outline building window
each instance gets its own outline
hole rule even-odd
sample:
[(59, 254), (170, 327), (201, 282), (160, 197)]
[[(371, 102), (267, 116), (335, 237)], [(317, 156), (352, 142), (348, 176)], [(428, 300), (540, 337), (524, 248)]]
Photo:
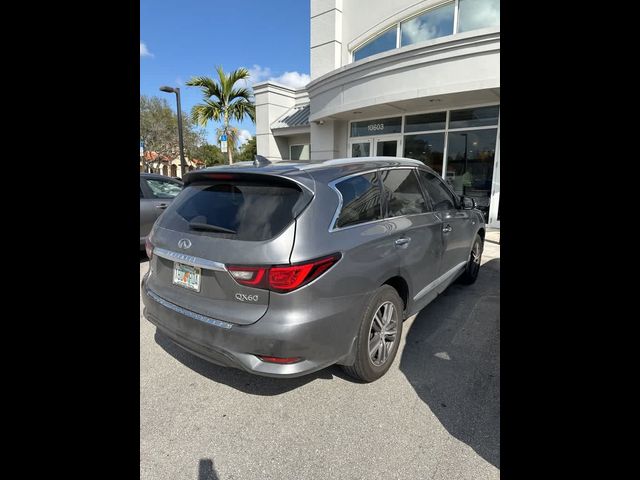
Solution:
[(489, 126), (493, 126), (498, 124), (499, 106), (491, 106), (472, 109), (457, 110), (451, 111), (449, 126), (450, 129)]
[(451, 3), (432, 9), (420, 15), (403, 22), (400, 24), (401, 32), (401, 46), (411, 45), (417, 43), (453, 34), (454, 26), (454, 22), (455, 2)]
[(493, 176), (497, 131), (497, 127), (487, 129), (478, 129), (463, 131), (452, 131), (448, 133), (447, 162), (446, 181), (458, 195), (468, 196), (475, 199), (480, 210), (488, 217)]
[(394, 117), (392, 118), (387, 118), (353, 122), (351, 123), (350, 136), (355, 137), (378, 135), (397, 133), (401, 133), (402, 123), (402, 117)]
[(405, 133), (436, 130), (444, 130), (446, 122), (446, 112), (437, 112), (435, 113), (431, 113), (407, 116), (405, 123)]
[(395, 26), (376, 37), (363, 45), (353, 52), (353, 60), (357, 61), (375, 54), (390, 50), (396, 48), (397, 44), (397, 29)]
[(500, 25), (500, 0), (459, 0), (459, 9), (458, 32), (462, 32)]
[[(353, 53), (353, 61), (357, 61), (376, 54), (397, 48), (451, 35), (458, 33), (500, 25), (500, 0), (455, 0), (441, 4), (408, 19), (397, 22), (390, 26), (384, 31), (355, 49)], [(455, 11), (459, 12), (457, 22), (455, 20)]]
[(299, 145), (290, 145), (290, 159), (298, 161), (307, 161), (310, 159), (310, 155), (309, 144), (303, 144)]
[(441, 173), (443, 168), (444, 146), (445, 140), (445, 132), (439, 133), (427, 133), (412, 135), (405, 135), (404, 148), (404, 157), (418, 160), (430, 167), (436, 172)]

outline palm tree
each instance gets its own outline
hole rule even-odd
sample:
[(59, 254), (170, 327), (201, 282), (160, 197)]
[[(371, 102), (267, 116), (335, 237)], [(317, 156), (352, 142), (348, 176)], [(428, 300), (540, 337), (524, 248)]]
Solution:
[[(204, 128), (210, 120), (223, 122), (222, 133), (226, 133), (229, 140), (232, 133), (228, 122), (233, 119), (240, 122), (247, 116), (255, 123), (255, 107), (251, 93), (248, 88), (234, 86), (238, 81), (245, 80), (250, 76), (247, 68), (240, 68), (227, 75), (219, 65), (216, 69), (218, 76), (218, 80), (203, 76), (194, 76), (185, 85), (199, 87), (203, 94), (203, 103), (194, 106), (191, 113), (193, 120)], [(229, 141), (228, 152), (229, 165), (233, 163), (232, 145)]]

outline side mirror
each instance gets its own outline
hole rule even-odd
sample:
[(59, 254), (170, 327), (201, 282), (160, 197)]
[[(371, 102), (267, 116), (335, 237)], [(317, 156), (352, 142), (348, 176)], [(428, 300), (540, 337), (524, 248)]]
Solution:
[(461, 198), (462, 208), (466, 210), (469, 210), (476, 209), (477, 205), (475, 199), (470, 197), (462, 196)]

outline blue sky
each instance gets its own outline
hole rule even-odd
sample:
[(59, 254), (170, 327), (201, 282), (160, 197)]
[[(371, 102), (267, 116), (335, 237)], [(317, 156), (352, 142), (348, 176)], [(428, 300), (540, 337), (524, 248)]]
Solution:
[[(158, 91), (161, 85), (180, 86), (183, 111), (190, 112), (192, 106), (201, 100), (200, 89), (185, 86), (184, 82), (196, 75), (205, 75), (216, 78), (215, 65), (222, 65), (226, 72), (243, 66), (250, 70), (253, 82), (271, 79), (297, 88), (309, 82), (309, 0), (238, 0), (234, 2), (214, 0), (140, 0), (140, 94), (164, 96), (175, 111), (175, 96)], [(236, 127), (255, 135), (255, 126), (249, 119)], [(216, 126), (210, 123), (206, 128), (208, 141), (214, 144), (214, 133)]]

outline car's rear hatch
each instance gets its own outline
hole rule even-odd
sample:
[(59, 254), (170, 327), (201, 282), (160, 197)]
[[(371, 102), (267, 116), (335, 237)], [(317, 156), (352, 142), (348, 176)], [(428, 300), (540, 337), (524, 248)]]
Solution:
[(185, 179), (185, 188), (160, 218), (152, 231), (151, 240), (154, 250), (148, 287), (159, 296), (186, 309), (223, 321), (239, 324), (252, 324), (263, 316), (269, 305), (269, 291), (238, 284), (226, 269), (226, 265), (272, 265), (289, 263), (295, 237), (295, 219), (313, 198), (313, 184), (277, 175), (223, 169), (189, 174)]

